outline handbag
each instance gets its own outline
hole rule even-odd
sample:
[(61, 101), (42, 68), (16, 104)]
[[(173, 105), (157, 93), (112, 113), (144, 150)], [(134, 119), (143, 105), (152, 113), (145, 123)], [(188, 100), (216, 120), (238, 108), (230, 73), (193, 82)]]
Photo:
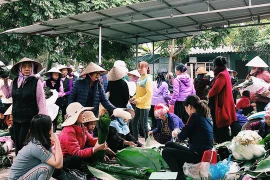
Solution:
[(76, 169), (72, 169), (64, 168), (66, 169), (62, 169), (58, 178), (58, 180), (87, 180), (86, 175), (86, 174)]

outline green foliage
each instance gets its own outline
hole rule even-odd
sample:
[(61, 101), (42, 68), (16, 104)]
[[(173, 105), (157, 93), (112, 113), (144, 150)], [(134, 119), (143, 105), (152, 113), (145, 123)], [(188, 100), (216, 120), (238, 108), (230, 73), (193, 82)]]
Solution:
[(145, 167), (150, 168), (154, 171), (161, 171), (159, 170), (168, 168), (168, 166), (162, 157), (159, 153), (152, 149), (146, 148), (142, 148), (128, 147), (124, 149), (117, 153), (116, 158), (117, 161), (120, 165), (130, 167)]
[[(23, 35), (13, 34), (0, 34), (0, 52), (6, 59), (18, 61), (20, 59), (25, 56), (32, 58), (43, 57), (44, 55), (49, 53), (48, 60), (53, 62), (66, 63), (74, 63), (69, 59), (75, 59), (79, 62), (89, 63), (91, 61), (98, 62), (98, 40), (89, 36), (78, 33), (71, 34), (56, 36)], [(32, 0), (30, 1), (22, 1), (6, 4), (0, 6), (0, 31), (4, 31), (10, 29), (34, 24), (38, 22), (86, 12), (105, 9), (140, 2), (145, 0), (113, 0), (109, 1), (99, 0), (75, 0)], [(112, 58), (115, 59), (120, 59), (128, 61), (133, 55), (132, 47), (114, 42), (104, 41), (102, 49), (103, 53), (103, 57), (105, 61)]]

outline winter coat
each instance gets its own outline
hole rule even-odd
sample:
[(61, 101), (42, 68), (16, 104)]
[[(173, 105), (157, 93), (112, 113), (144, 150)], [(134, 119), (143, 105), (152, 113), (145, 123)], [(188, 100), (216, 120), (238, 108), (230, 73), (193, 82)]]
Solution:
[(63, 157), (65, 157), (69, 155), (73, 156), (77, 156), (81, 158), (87, 158), (92, 156), (94, 152), (93, 149), (97, 141), (97, 138), (95, 138), (88, 132), (86, 127), (83, 124), (81, 128), (80, 126), (74, 124), (74, 125), (64, 127), (59, 136), (59, 139), (63, 155)]
[(250, 101), (250, 99), (248, 97), (242, 96), (240, 100), (238, 102), (236, 106), (237, 111), (239, 109), (247, 108), (251, 106)]
[[(86, 106), (87, 102), (88, 94), (89, 89), (90, 79), (79, 79), (81, 80), (77, 80), (74, 85), (70, 94), (68, 103), (79, 102), (82, 106)], [(93, 94), (95, 95), (93, 99), (93, 107), (94, 107), (93, 111), (96, 117), (98, 117), (99, 107), (99, 103), (101, 103), (104, 108), (107, 109), (110, 114), (112, 114), (112, 113), (115, 108), (109, 101), (106, 96), (102, 86), (98, 81), (96, 84), (95, 82), (94, 92)]]
[(151, 105), (156, 105), (160, 103), (162, 103), (167, 104), (171, 97), (169, 95), (168, 84), (166, 82), (162, 82), (159, 88), (158, 87), (157, 81), (154, 81), (153, 86), (153, 92), (152, 101)]
[(258, 133), (262, 138), (265, 138), (269, 133), (270, 135), (270, 126), (267, 125), (265, 121), (266, 120), (260, 120), (262, 121), (255, 122), (250, 124), (246, 129), (249, 130), (259, 130)]
[[(167, 116), (168, 114), (168, 127), (170, 130), (171, 131), (172, 131), (176, 128), (182, 129), (184, 126), (184, 125), (181, 119), (176, 115), (172, 113), (168, 113)], [(157, 129), (156, 127), (153, 131), (153, 133), (156, 133), (161, 132), (162, 126), (162, 121), (161, 119), (157, 119)]]
[(224, 127), (225, 126), (229, 126), (238, 119), (236, 117), (236, 113), (232, 91), (232, 86), (230, 76), (227, 70), (224, 70), (218, 74), (213, 82), (212, 87), (209, 92), (208, 96), (210, 97), (208, 98), (214, 98), (215, 110), (215, 120), (218, 128)]
[(193, 84), (193, 80), (188, 76), (190, 75), (184, 74), (180, 74), (174, 79), (173, 90), (172, 98), (170, 102), (171, 105), (174, 105), (176, 101), (180, 101), (181, 102), (185, 101), (185, 100), (189, 95), (196, 94), (195, 89)]

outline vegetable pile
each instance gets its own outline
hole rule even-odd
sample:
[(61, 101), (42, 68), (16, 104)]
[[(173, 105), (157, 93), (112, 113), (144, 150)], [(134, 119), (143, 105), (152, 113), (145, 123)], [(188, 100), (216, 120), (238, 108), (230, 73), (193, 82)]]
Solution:
[(264, 155), (266, 151), (264, 147), (265, 146), (258, 143), (263, 139), (258, 135), (258, 133), (257, 132), (249, 130), (245, 130), (245, 131), (238, 132), (240, 133), (232, 140), (232, 143), (230, 147), (231, 150), (234, 158), (238, 160), (250, 160), (254, 158), (258, 158), (263, 156)]

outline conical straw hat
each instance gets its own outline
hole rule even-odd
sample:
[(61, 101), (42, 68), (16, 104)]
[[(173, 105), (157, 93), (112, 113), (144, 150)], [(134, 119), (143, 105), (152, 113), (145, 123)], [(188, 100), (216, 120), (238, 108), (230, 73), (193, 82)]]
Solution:
[(257, 56), (254, 58), (246, 64), (246, 66), (253, 67), (270, 67), (258, 56)]
[(104, 72), (104, 73), (107, 71), (98, 65), (92, 62), (84, 69), (84, 70), (81, 74), (81, 76), (84, 75), (94, 72)]
[(43, 74), (47, 76), (51, 73), (57, 73), (62, 74), (58, 68), (54, 67), (52, 68), (48, 71), (45, 73)]
[(20, 60), (20, 61), (13, 65), (13, 67), (11, 69), (11, 73), (16, 76), (18, 76), (19, 67), (21, 63), (26, 62), (32, 62), (34, 65), (34, 74), (35, 74), (42, 70), (42, 65), (38, 62), (29, 58), (26, 58), (26, 57)]
[(196, 74), (207, 74), (209, 72), (207, 71), (206, 71), (204, 67), (199, 67), (196, 72)]
[(127, 73), (133, 75), (134, 75), (138, 77), (142, 77), (141, 76), (138, 71), (139, 70), (134, 70)]
[(116, 81), (121, 79), (127, 75), (127, 74), (124, 68), (122, 67), (116, 66), (118, 67), (113, 67), (107, 75), (108, 81)]

